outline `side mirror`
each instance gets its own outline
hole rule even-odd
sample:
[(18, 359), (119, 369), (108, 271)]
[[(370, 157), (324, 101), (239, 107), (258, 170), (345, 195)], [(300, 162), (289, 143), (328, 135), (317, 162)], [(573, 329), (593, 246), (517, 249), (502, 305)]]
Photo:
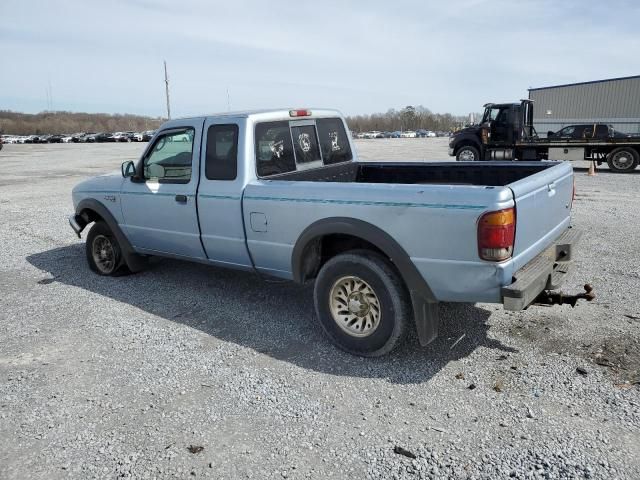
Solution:
[(134, 177), (136, 173), (134, 161), (126, 161), (121, 164), (121, 172), (123, 177), (125, 178), (130, 177)]

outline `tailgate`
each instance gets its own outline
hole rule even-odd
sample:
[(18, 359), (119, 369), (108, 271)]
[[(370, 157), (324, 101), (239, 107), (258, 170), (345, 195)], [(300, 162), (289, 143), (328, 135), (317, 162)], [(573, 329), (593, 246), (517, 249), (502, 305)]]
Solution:
[(519, 268), (543, 251), (570, 225), (570, 214), (573, 192), (573, 169), (569, 162), (561, 162), (549, 168), (508, 185), (512, 190), (516, 206), (516, 233), (513, 257), (516, 268)]

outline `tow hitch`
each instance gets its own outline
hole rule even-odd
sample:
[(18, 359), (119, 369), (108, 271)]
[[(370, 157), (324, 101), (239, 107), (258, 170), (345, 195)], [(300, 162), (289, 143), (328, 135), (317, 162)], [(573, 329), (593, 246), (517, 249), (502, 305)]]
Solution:
[(579, 299), (584, 299), (589, 302), (595, 298), (595, 294), (593, 291), (593, 287), (589, 284), (585, 284), (584, 287), (585, 292), (572, 295), (568, 295), (562, 292), (548, 291), (544, 291), (540, 293), (533, 303), (539, 305), (549, 305), (547, 306), (568, 304), (572, 307), (575, 307)]

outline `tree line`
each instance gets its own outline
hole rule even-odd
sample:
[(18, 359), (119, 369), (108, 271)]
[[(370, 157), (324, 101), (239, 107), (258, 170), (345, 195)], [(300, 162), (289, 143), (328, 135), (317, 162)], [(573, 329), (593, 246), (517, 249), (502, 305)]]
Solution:
[[(127, 114), (85, 113), (76, 113), (64, 111), (47, 111), (34, 114), (19, 113), (0, 109), (0, 130), (3, 134), (24, 135), (55, 134), (69, 134), (80, 132), (144, 131), (158, 128), (166, 119)], [(401, 110), (391, 109), (384, 113), (350, 116), (346, 118), (349, 128), (354, 132), (414, 130), (421, 129), (436, 131), (453, 131), (469, 123), (469, 116), (457, 116), (447, 113), (434, 113), (422, 106), (407, 106)], [(481, 114), (473, 114), (477, 120)]]
[[(350, 116), (346, 119), (350, 129), (355, 132), (376, 131), (393, 131), (416, 130), (421, 129), (435, 131), (453, 131), (469, 123), (470, 116), (457, 116), (447, 113), (441, 114), (432, 112), (427, 108), (420, 105), (416, 107), (412, 106), (407, 106), (400, 110), (390, 109), (385, 113), (376, 113), (368, 115), (364, 115)], [(480, 118), (480, 114), (471, 114), (476, 119)]]
[(79, 132), (89, 132), (144, 131), (158, 128), (165, 120), (161, 118), (153, 118), (144, 116), (127, 114), (85, 113), (76, 113), (64, 111), (47, 111), (34, 114), (21, 113), (10, 111), (0, 110), (0, 132), (4, 134), (19, 135), (64, 134), (71, 134)]

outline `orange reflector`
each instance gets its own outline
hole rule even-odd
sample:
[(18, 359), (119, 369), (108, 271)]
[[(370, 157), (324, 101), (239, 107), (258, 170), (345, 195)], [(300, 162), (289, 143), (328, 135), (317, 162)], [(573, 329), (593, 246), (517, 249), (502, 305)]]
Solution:
[(513, 224), (515, 219), (514, 210), (513, 208), (503, 210), (494, 212), (490, 212), (482, 216), (480, 222), (484, 225), (488, 225), (503, 226)]

